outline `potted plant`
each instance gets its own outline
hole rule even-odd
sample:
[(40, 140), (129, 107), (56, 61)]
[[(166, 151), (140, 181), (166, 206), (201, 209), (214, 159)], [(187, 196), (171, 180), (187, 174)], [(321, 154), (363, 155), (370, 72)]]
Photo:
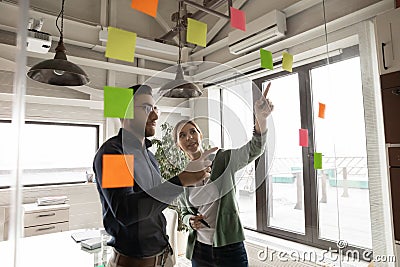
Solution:
[[(180, 173), (185, 167), (188, 162), (187, 157), (176, 146), (173, 139), (172, 135), (173, 127), (166, 122), (161, 125), (162, 135), (161, 140), (157, 139), (156, 138), (152, 139), (152, 143), (156, 148), (155, 156), (158, 162), (159, 162), (161, 175), (164, 179), (168, 179)], [(170, 208), (176, 210), (178, 214), (178, 225), (177, 230), (181, 232), (189, 231), (187, 227), (183, 222), (182, 213), (178, 201), (174, 200), (169, 207)]]

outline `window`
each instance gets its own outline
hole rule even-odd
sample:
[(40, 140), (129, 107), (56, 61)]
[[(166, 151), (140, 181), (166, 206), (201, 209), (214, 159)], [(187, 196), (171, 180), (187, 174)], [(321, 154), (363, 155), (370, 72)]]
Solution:
[[(22, 180), (23, 185), (33, 185), (56, 184), (79, 182), (86, 181), (85, 172), (91, 172), (93, 158), (98, 147), (99, 133), (99, 127), (95, 125), (65, 124), (56, 123), (28, 122), (24, 125), (24, 133), (22, 143), (22, 165), (24, 170)], [(12, 146), (9, 142), (13, 133), (11, 125), (9, 121), (2, 121), (0, 124), (0, 131), (2, 134), (0, 141), (0, 146), (5, 153), (0, 153), (0, 186), (10, 186), (10, 174), (12, 159), (7, 151), (11, 152)]]
[[(343, 239), (348, 245), (347, 249), (367, 250), (372, 249), (367, 155), (360, 59), (357, 46), (344, 49), (342, 55), (332, 57), (328, 66), (324, 60), (295, 68), (292, 74), (279, 73), (254, 81), (259, 87), (264, 86), (267, 82), (272, 81), (269, 97), (275, 106), (273, 117), (276, 139), (272, 163), (268, 163), (268, 176), (266, 184), (257, 189), (257, 201), (265, 208), (257, 210), (257, 219), (260, 224), (257, 230), (268, 234), (327, 249), (336, 246), (336, 242)], [(309, 147), (300, 147), (298, 143), (298, 131), (301, 128), (309, 130)], [(314, 170), (313, 152), (323, 153), (323, 170)], [(318, 117), (319, 102), (326, 104), (325, 120)], [(265, 161), (265, 157), (259, 160)]]

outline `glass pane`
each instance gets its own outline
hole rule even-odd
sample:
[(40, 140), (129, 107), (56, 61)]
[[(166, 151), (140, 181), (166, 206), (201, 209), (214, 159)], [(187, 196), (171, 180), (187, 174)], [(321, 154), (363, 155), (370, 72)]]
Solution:
[(319, 227), (319, 234), (321, 238), (333, 240), (344, 240), (350, 244), (368, 248), (372, 248), (368, 180), (367, 159), (361, 74), (359, 57), (357, 57), (311, 70), (314, 110), (318, 112), (320, 102), (326, 105), (325, 119), (314, 118), (316, 151), (323, 153), (323, 171), (318, 171)]
[(222, 128), (221, 119), (221, 115), (220, 108), (221, 104), (220, 95), (220, 89), (218, 88), (211, 88), (209, 89), (208, 90), (208, 110), (209, 114), (210, 114), (208, 119), (209, 135), (209, 141), (208, 143), (212, 146), (210, 147), (218, 146), (216, 147), (221, 147), (222, 143), (221, 136), (221, 126)]
[[(229, 88), (223, 89), (223, 101), (224, 105), (223, 110), (223, 118), (222, 122), (224, 137), (223, 147), (228, 148), (238, 148), (245, 144), (251, 139), (253, 131), (253, 116), (252, 81), (238, 84)], [(255, 180), (254, 163), (252, 163), (236, 173), (236, 190), (239, 207), (240, 216), (243, 226), (252, 228), (256, 228), (256, 211)], [(238, 123), (231, 123), (233, 122), (240, 122)]]
[(272, 156), (272, 163), (269, 168), (268, 177), (268, 226), (282, 229), (304, 234), (305, 230), (303, 182), (303, 172), (302, 147), (299, 146), (299, 130), (301, 126), (300, 103), (298, 75), (299, 74), (295, 73), (290, 75), (278, 78), (273, 80), (268, 95), (274, 106), (274, 110), (272, 114), (274, 129), (269, 129), (275, 131), (274, 135), (275, 139), (274, 143), (268, 143), (268, 148), (274, 148), (275, 153)]

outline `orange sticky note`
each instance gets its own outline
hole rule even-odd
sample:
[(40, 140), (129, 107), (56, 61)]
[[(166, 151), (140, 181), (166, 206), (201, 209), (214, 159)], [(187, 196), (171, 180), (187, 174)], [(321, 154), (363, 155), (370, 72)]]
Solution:
[(303, 147), (308, 147), (308, 129), (299, 129), (299, 145)]
[(134, 184), (134, 179), (133, 175), (134, 171), (134, 155), (103, 154), (103, 158), (102, 181), (102, 188), (109, 188), (132, 187)]
[(232, 7), (230, 7), (231, 21), (231, 27), (239, 29), (243, 31), (246, 31), (246, 19), (245, 12), (234, 8)]
[(158, 4), (158, 0), (132, 0), (131, 5), (132, 8), (151, 16), (156, 17), (157, 13)]
[(322, 103), (319, 102), (319, 108), (318, 117), (324, 119), (325, 117), (325, 113), (326, 105)]

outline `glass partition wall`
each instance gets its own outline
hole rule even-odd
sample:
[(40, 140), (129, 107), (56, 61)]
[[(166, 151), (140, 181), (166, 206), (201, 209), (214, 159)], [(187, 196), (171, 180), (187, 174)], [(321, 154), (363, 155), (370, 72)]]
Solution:
[[(333, 13), (329, 12), (329, 3), (322, 1), (313, 11), (324, 19), (325, 23), (318, 28), (323, 34), (311, 35), (307, 41), (307, 49), (300, 45), (286, 47), (288, 52), (294, 54), (294, 67), (291, 73), (282, 70), (280, 58), (275, 63), (276, 70), (258, 75), (252, 82), (238, 83), (230, 87), (222, 87), (208, 93), (214, 104), (221, 102), (220, 106), (213, 107), (221, 114), (215, 115), (213, 124), (209, 125), (210, 141), (224, 148), (238, 147), (250, 138), (253, 115), (251, 108), (242, 108), (241, 102), (251, 107), (255, 100), (252, 91), (255, 85), (262, 91), (270, 80), (273, 84), (268, 95), (275, 107), (270, 124), (267, 151), (261, 158), (237, 173), (237, 197), (242, 223), (246, 229), (326, 250), (336, 251), (340, 254), (368, 261), (378, 255), (392, 255), (389, 237), (391, 229), (384, 227), (387, 216), (383, 201), (385, 192), (380, 181), (385, 174), (382, 168), (382, 132), (379, 111), (376, 62), (374, 33), (372, 17), (359, 17), (350, 19), (347, 27), (335, 26)], [(18, 266), (18, 262), (25, 254), (22, 237), (23, 161), (24, 137), (33, 134), (24, 123), (27, 117), (35, 117), (35, 114), (26, 114), (25, 110), (27, 54), (25, 48), (29, 1), (18, 1), (19, 20), (12, 103), (12, 115), (1, 117), (0, 130), (7, 122), (12, 130), (3, 135), (0, 143), (9, 138), (8, 150), (1, 150), (0, 177), (6, 176), (12, 179), (0, 180), (0, 186), (12, 189), (5, 196), (9, 199), (7, 208), (0, 206), (0, 233), (8, 233), (6, 244), (1, 249), (0, 266)], [(70, 133), (89, 136), (90, 141), (82, 143), (82, 158), (46, 158), (53, 163), (71, 162), (71, 166), (60, 165), (60, 169), (79, 169), (80, 174), (76, 178), (61, 183), (82, 182), (84, 172), (91, 170), (86, 156), (97, 150), (101, 128), (91, 125), (74, 125)], [(308, 130), (308, 146), (299, 146), (299, 129)], [(347, 258), (333, 256), (324, 262), (342, 265), (349, 262)], [(315, 151), (322, 154), (322, 168), (315, 168)], [(248, 131), (236, 132), (232, 117)], [(296, 56), (308, 50), (316, 52), (298, 59)], [(13, 168), (8, 173), (1, 169), (5, 162)], [(40, 145), (36, 146), (28, 154), (33, 158)], [(60, 140), (67, 150), (71, 140)], [(37, 182), (30, 185), (53, 183), (47, 180)], [(86, 163), (81, 166), (74, 164), (74, 160)], [(48, 147), (48, 153), (55, 153)], [(321, 114), (323, 106), (326, 112)]]
[(10, 199), (9, 202), (11, 204), (4, 208), (4, 217), (9, 219), (9, 229), (2, 228), (4, 232), (8, 230), (7, 238), (10, 240), (6, 244), (2, 254), (2, 262), (6, 266), (19, 266), (20, 264), (21, 246), (23, 233), (22, 232), (23, 219), (22, 218), (22, 173), (23, 169), (22, 160), (22, 138), (26, 133), (24, 128), (25, 112), (26, 80), (26, 71), (27, 53), (26, 48), (29, 4), (29, 0), (25, 1), (19, 1), (19, 13), (16, 19), (18, 27), (16, 42), (15, 67), (14, 69), (12, 103), (12, 122), (10, 126), (13, 130), (9, 140), (11, 144), (8, 151), (2, 151), (2, 154), (6, 154), (10, 157), (11, 177), (9, 185), (11, 190), (9, 192)]

